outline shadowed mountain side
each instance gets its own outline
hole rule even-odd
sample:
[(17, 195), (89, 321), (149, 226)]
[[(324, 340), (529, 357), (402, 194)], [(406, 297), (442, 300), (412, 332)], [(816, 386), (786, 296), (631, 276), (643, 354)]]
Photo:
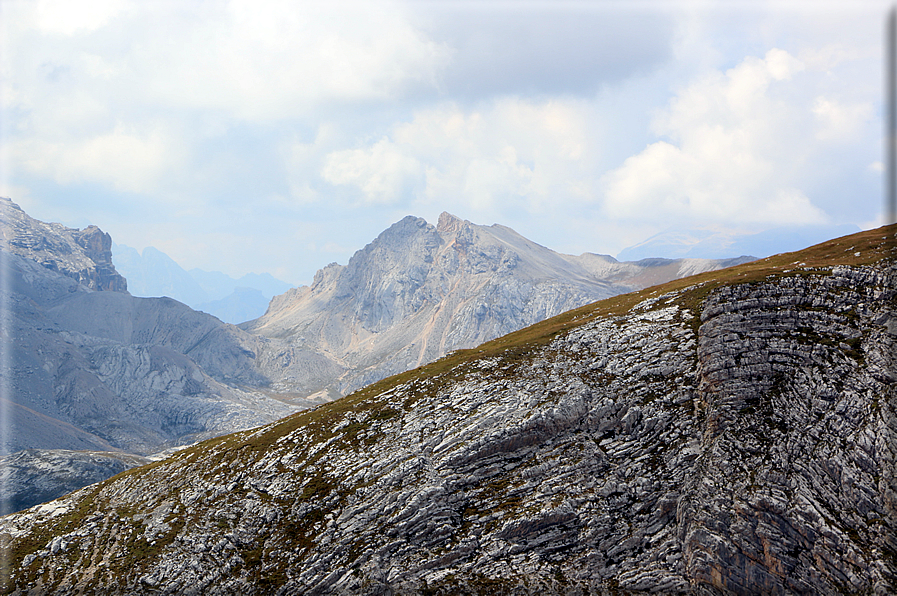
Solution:
[(209, 440), (39, 507), (0, 519), (9, 565), (2, 587), (9, 594), (278, 594), (441, 595), (666, 594), (688, 596), (897, 593), (897, 367), (897, 268), (894, 247), (897, 225), (593, 303), (367, 387), (349, 396), (259, 428)]
[(35, 411), (18, 403), (5, 400), (4, 409), (7, 425), (6, 432), (16, 436), (12, 441), (7, 441), (4, 451), (11, 452), (42, 447), (48, 445), (54, 445), (61, 449), (78, 450), (112, 450), (113, 446), (100, 437), (85, 431), (69, 423)]
[(237, 287), (232, 293), (222, 299), (198, 304), (196, 309), (213, 315), (226, 322), (237, 324), (254, 319), (265, 313), (270, 302), (271, 295), (266, 297), (260, 290), (253, 288)]
[(266, 386), (269, 380), (257, 370), (254, 362), (257, 339), (207, 314), (196, 311), (170, 298), (138, 298), (110, 293), (100, 294), (78, 294), (45, 310), (46, 316), (62, 328), (126, 344), (165, 346), (190, 358), (204, 369), (207, 374), (221, 381), (254, 386)]
[(0, 501), (8, 510), (3, 513), (25, 509), (40, 503), (52, 500), (86, 485), (101, 481), (127, 469), (150, 463), (150, 459), (129, 454), (106, 451), (85, 451), (28, 449), (0, 459), (0, 488), (3, 492)]

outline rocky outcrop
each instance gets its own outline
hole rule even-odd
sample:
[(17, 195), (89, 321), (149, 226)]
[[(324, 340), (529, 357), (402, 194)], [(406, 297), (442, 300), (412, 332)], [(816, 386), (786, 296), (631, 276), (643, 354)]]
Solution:
[(89, 289), (127, 293), (127, 282), (115, 269), (112, 260), (112, 241), (110, 236), (95, 226), (89, 226), (82, 230), (73, 229), (54, 223), (45, 223), (31, 218), (17, 205), (9, 199), (0, 197), (0, 238), (3, 248), (12, 253), (33, 260), (49, 270), (61, 273)]
[(101, 481), (128, 469), (149, 463), (150, 459), (121, 452), (52, 450), (27, 449), (0, 459), (0, 501), (7, 509), (4, 514), (25, 509), (44, 502), (53, 500), (88, 484)]
[[(5, 347), (2, 374), (0, 453), (7, 453), (4, 482), (0, 484), (0, 507), (6, 512), (57, 496), (117, 473), (124, 460), (138, 462), (140, 455), (276, 420), (300, 408), (267, 394), (269, 379), (256, 368), (255, 355), (262, 340), (170, 299), (140, 299), (129, 295), (109, 259), (110, 238), (93, 225), (80, 231), (35, 221), (7, 200), (2, 201), (4, 244), (0, 249), (0, 322), (0, 339)], [(128, 452), (102, 458), (96, 452)], [(87, 460), (81, 450), (94, 452)]]
[(752, 259), (747, 258), (724, 261), (651, 259), (636, 263), (620, 263), (611, 257), (589, 254), (574, 257), (549, 250), (500, 225), (480, 226), (443, 212), (435, 228), (423, 219), (409, 216), (396, 223), (352, 257), (346, 266), (332, 264), (317, 273), (311, 286), (294, 289), (272, 301), (265, 316), (240, 326), (245, 330), (272, 340), (267, 349), (276, 350), (279, 345), (327, 360), (336, 375), (317, 384), (294, 374), (279, 378), (276, 370), (265, 369), (279, 390), (306, 393), (310, 391), (331, 397), (345, 394), (383, 378), (434, 360), (453, 350), (467, 348), (596, 300), (704, 271), (715, 270)]
[(4, 589), (14, 594), (180, 594), (781, 594), (894, 593), (897, 589), (897, 458), (897, 371), (897, 268), (893, 226), (584, 307), (377, 384), (341, 400), (258, 429), (216, 439), (0, 522), (11, 571)]
[(4, 330), (8, 348), (5, 381), (11, 389), (2, 448), (8, 453), (26, 449), (57, 449), (124, 450), (143, 455), (179, 444), (272, 421), (297, 409), (262, 393), (268, 380), (255, 369), (253, 347), (259, 340), (206, 314), (198, 313), (170, 299), (143, 299), (116, 292), (96, 292), (31, 260), (2, 251), (5, 282), (0, 302), (6, 310)]

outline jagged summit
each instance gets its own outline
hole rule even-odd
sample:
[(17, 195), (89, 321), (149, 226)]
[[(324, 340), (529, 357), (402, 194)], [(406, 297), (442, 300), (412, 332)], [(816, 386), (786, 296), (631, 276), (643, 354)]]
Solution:
[[(665, 262), (663, 266), (624, 264), (584, 256), (563, 255), (530, 241), (504, 225), (481, 226), (444, 212), (435, 227), (419, 217), (405, 216), (352, 256), (346, 267), (332, 264), (317, 273), (311, 286), (296, 289), (274, 299), (263, 317), (240, 325), (245, 330), (325, 357), (343, 372), (320, 390), (329, 396), (345, 394), (381, 378), (433, 360), (453, 350), (470, 347), (589, 302), (681, 276), (678, 262)], [(715, 269), (735, 263), (723, 261), (703, 261), (698, 268)]]
[(254, 430), (214, 439), (46, 505), (0, 520), (9, 549), (6, 593), (219, 594), (601, 594), (719, 596), (731, 594), (888, 594), (896, 592), (897, 396), (897, 265), (894, 251), (895, 225), (791, 253), (599, 301), (378, 383), (348, 397)]
[(8, 198), (0, 198), (0, 239), (6, 250), (39, 263), (46, 268), (63, 274), (92, 290), (127, 293), (127, 282), (115, 269), (112, 259), (112, 241), (110, 235), (92, 225), (80, 230), (66, 227), (57, 223), (44, 223), (29, 217), (18, 205)]
[[(678, 263), (648, 269), (629, 264), (612, 267), (550, 251), (501, 226), (480, 226), (446, 216), (442, 233), (421, 218), (407, 217), (393, 225), (352, 257), (347, 266), (333, 264), (319, 271), (310, 287), (293, 289), (271, 301), (265, 315), (241, 330), (169, 298), (136, 298), (122, 291), (94, 291), (124, 287), (124, 281), (108, 261), (110, 238), (93, 225), (81, 231), (33, 220), (11, 201), (3, 201), (4, 279), (12, 314), (10, 331), (16, 338), (10, 356), (9, 382), (14, 389), (2, 449), (12, 452), (24, 449), (121, 450), (144, 455), (169, 446), (266, 422), (304, 406), (332, 399), (380, 379), (593, 300), (627, 290), (651, 273), (663, 280), (681, 276)], [(27, 465), (62, 461), (71, 456), (26, 458)], [(706, 262), (703, 267), (718, 268), (724, 263)]]
[(465, 224), (471, 225), (469, 221), (461, 219), (447, 212), (442, 212), (439, 217), (436, 229), (440, 235), (445, 235), (456, 234), (459, 230)]

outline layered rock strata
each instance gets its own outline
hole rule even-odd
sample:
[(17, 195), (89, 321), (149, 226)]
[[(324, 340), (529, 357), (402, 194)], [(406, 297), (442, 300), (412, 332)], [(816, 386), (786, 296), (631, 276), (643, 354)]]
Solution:
[(276, 379), (274, 388), (302, 393), (312, 390), (329, 397), (344, 395), (380, 379), (432, 361), (453, 350), (469, 348), (579, 306), (608, 297), (709, 270), (716, 270), (753, 259), (749, 257), (725, 260), (679, 259), (649, 259), (636, 263), (621, 263), (610, 257), (587, 253), (577, 257), (557, 253), (537, 244), (500, 225), (480, 226), (443, 212), (436, 227), (414, 216), (402, 219), (353, 256), (345, 267), (334, 263), (319, 271), (310, 286), (297, 288), (273, 299), (265, 316), (239, 326), (244, 330), (272, 340), (271, 347), (279, 345), (299, 353), (324, 358), (337, 373), (327, 382), (318, 385), (294, 372)]
[(128, 469), (149, 463), (149, 458), (118, 452), (27, 449), (0, 459), (0, 486), (6, 495), (3, 504), (7, 509), (4, 514), (24, 509), (55, 499), (89, 484), (101, 481)]
[(603, 301), (372, 386), (349, 397), (253, 431), (215, 439), (54, 502), (1, 520), (11, 573), (4, 589), (15, 594), (182, 594), (783, 594), (894, 593), (897, 589), (897, 411), (897, 279), (891, 227), (657, 289)]
[(0, 246), (12, 253), (35, 261), (49, 270), (58, 272), (93, 290), (101, 290), (127, 293), (127, 281), (115, 270), (112, 259), (112, 241), (110, 235), (92, 225), (82, 230), (72, 229), (57, 223), (45, 223), (31, 218), (17, 205), (9, 199), (0, 197)]

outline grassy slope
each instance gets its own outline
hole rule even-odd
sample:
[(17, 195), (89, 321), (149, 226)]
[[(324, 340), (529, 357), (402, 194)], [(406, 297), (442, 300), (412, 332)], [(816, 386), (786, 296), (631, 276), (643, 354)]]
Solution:
[[(755, 282), (773, 277), (792, 275), (823, 274), (832, 267), (869, 265), (887, 258), (895, 258), (897, 224), (832, 240), (794, 253), (786, 253), (719, 271), (709, 272), (587, 305), (486, 343), (474, 349), (456, 351), (430, 364), (380, 381), (344, 398), (292, 416), (253, 431), (247, 431), (208, 440), (180, 452), (170, 459), (126, 471), (104, 482), (82, 490), (83, 495), (72, 510), (43, 524), (22, 540), (15, 540), (9, 562), (16, 567), (24, 556), (42, 548), (49, 538), (77, 527), (95, 506), (94, 499), (104, 488), (126, 479), (152, 475), (154, 468), (178, 461), (189, 466), (202, 460), (228, 458), (227, 453), (238, 453), (241, 460), (259, 460), (280, 438), (301, 427), (318, 443), (334, 436), (333, 428), (350, 412), (364, 412), (367, 420), (387, 419), (401, 414), (388, 404), (384, 393), (401, 384), (410, 383), (420, 391), (429, 393), (437, 387), (463, 376), (482, 358), (497, 356), (505, 360), (523, 357), (535, 347), (545, 345), (558, 335), (598, 317), (621, 315), (647, 299), (674, 291), (680, 291), (676, 301), (698, 314), (701, 302), (713, 289), (726, 284)], [(413, 407), (413, 403), (406, 402), (404, 408)]]
[[(479, 358), (517, 354), (528, 351), (531, 346), (544, 345), (561, 333), (599, 317), (621, 315), (644, 300), (670, 292), (685, 290), (676, 302), (697, 313), (703, 300), (713, 289), (727, 284), (756, 282), (773, 276), (819, 274), (821, 269), (837, 266), (862, 266), (897, 256), (897, 224), (831, 240), (800, 251), (785, 253), (722, 270), (708, 272), (610, 298), (575, 309), (483, 344), (477, 348), (455, 351), (432, 363), (376, 382), (348, 396), (307, 411), (298, 413), (266, 427), (262, 432), (245, 431), (208, 440), (180, 453), (185, 457), (200, 452), (211, 446), (225, 444), (236, 449), (247, 448), (255, 452), (262, 451), (279, 438), (300, 427), (307, 426), (322, 440), (330, 439), (329, 429), (348, 412), (373, 410), (391, 414), (377, 396), (403, 383), (435, 378), (446, 382)], [(144, 467), (125, 471), (122, 475), (139, 474)]]

